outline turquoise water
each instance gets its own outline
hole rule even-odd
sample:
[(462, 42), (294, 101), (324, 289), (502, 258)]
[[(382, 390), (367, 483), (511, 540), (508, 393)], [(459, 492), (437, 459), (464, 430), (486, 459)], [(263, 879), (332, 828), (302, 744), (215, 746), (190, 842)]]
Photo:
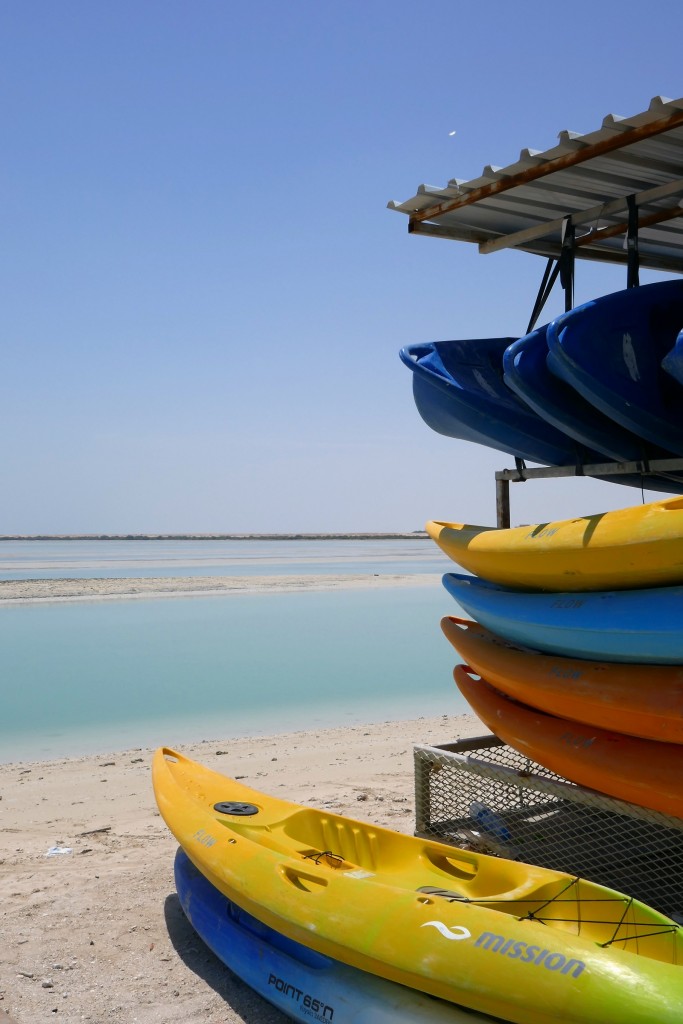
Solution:
[(458, 613), (459, 608), (443, 590), (437, 573), (432, 586), (166, 599), (11, 605), (0, 606), (0, 647), (4, 680), (0, 721), (0, 761), (35, 760), (139, 747), (375, 721), (459, 713), (468, 710), (451, 679), (456, 656), (438, 627), (441, 615)]
[(338, 540), (294, 541), (290, 540), (176, 541), (157, 540), (117, 541), (0, 541), (0, 580), (40, 578), (44, 579), (63, 578), (149, 576), (342, 574), (371, 573), (383, 574), (443, 572), (444, 556), (430, 539), (417, 538), (388, 540)]

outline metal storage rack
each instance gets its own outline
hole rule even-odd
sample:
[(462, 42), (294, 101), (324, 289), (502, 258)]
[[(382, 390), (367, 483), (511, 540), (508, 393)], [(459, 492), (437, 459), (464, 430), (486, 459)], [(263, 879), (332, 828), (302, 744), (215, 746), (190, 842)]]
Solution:
[(630, 895), (683, 922), (683, 820), (623, 802), (573, 784), (531, 761), (490, 734), (438, 746), (414, 745), (416, 834), (422, 837), (575, 874)]
[[(407, 215), (409, 233), (476, 244), (483, 255), (511, 248), (546, 257), (547, 262), (526, 332), (532, 331), (557, 280), (563, 286), (566, 310), (573, 308), (575, 262), (582, 259), (625, 265), (627, 288), (638, 286), (640, 267), (678, 273), (683, 272), (683, 99), (653, 97), (648, 109), (630, 117), (606, 116), (599, 130), (585, 134), (561, 130), (556, 147), (542, 152), (523, 148), (518, 161), (505, 167), (485, 166), (480, 177), (466, 181), (454, 178), (443, 189), (421, 184), (416, 194), (404, 202), (389, 202), (388, 208)], [(515, 468), (496, 472), (497, 523), (501, 528), (510, 526), (509, 482), (574, 475), (615, 477), (625, 473), (642, 475), (645, 487), (649, 476), (678, 476), (680, 482), (683, 466), (681, 458), (637, 462), (527, 469), (519, 459)]]
[[(557, 279), (563, 287), (566, 311), (573, 306), (575, 260), (588, 259), (625, 265), (627, 288), (638, 286), (641, 266), (681, 274), (683, 267), (683, 99), (653, 98), (647, 110), (627, 118), (607, 115), (598, 130), (588, 134), (560, 131), (557, 145), (543, 152), (523, 148), (518, 161), (505, 167), (485, 166), (480, 177), (467, 181), (452, 178), (443, 189), (422, 184), (414, 197), (388, 207), (409, 217), (408, 232), (476, 244), (482, 254), (513, 248), (545, 257), (547, 262), (527, 330), (532, 331)], [(591, 791), (564, 780), (489, 735), (436, 747), (417, 745), (414, 749), (417, 834), (582, 875), (641, 899), (683, 921), (683, 822)], [(514, 468), (495, 473), (497, 526), (510, 526), (510, 482), (575, 475), (618, 477), (621, 473), (640, 474), (645, 487), (650, 475), (682, 479), (683, 458), (532, 469), (516, 458)]]

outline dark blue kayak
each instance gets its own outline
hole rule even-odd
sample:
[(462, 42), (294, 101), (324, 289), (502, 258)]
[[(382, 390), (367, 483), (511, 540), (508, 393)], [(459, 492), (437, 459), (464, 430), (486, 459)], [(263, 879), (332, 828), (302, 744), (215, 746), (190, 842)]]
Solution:
[[(572, 438), (586, 449), (593, 449), (603, 453), (605, 460), (632, 461), (663, 459), (676, 457), (675, 453), (663, 449), (646, 441), (607, 416), (585, 399), (568, 383), (552, 373), (548, 365), (549, 353), (546, 324), (514, 342), (506, 349), (503, 358), (504, 383), (540, 417)], [(629, 484), (668, 493), (683, 493), (683, 481), (648, 474), (647, 480), (628, 478), (623, 481)]]
[(588, 660), (650, 664), (683, 664), (683, 586), (595, 592), (549, 593), (524, 592), (494, 584), (475, 576), (451, 573), (442, 577), (445, 588), (468, 615), (495, 634), (515, 643), (544, 652)]
[[(509, 388), (503, 379), (503, 359), (506, 349), (519, 339), (496, 338), (433, 342), (404, 347), (399, 358), (413, 371), (413, 393), (416, 406), (423, 420), (437, 433), (477, 443), (528, 461), (553, 466), (576, 466), (609, 461), (603, 452), (582, 444), (542, 418)], [(683, 492), (683, 482), (630, 474), (601, 478), (621, 485), (650, 488), (673, 494)]]
[(422, 418), (432, 429), (441, 434), (478, 443), (531, 462), (554, 466), (604, 461), (604, 457), (594, 451), (586, 451), (565, 433), (549, 425), (510, 390), (503, 380), (503, 354), (516, 338), (501, 338), (441, 341), (407, 346), (400, 351), (400, 359), (413, 371), (413, 393), (416, 406)]
[(176, 854), (174, 869), (176, 889), (183, 911), (199, 936), (224, 964), (256, 992), (292, 1019), (310, 1024), (417, 1024), (476, 1024), (495, 1023), (489, 1016), (476, 1013), (342, 964), (295, 942), (268, 927), (240, 909), (217, 890), (195, 867), (180, 847)]
[(504, 381), (528, 406), (546, 421), (572, 437), (583, 446), (597, 450), (610, 459), (622, 461), (673, 457), (671, 453), (648, 443), (607, 416), (585, 399), (570, 385), (550, 371), (547, 360), (548, 352), (547, 324), (516, 341), (506, 349), (503, 358)]
[(568, 383), (594, 407), (625, 429), (667, 451), (683, 456), (683, 389), (673, 377), (662, 370), (662, 361), (672, 348), (683, 325), (683, 281), (675, 280), (633, 288), (593, 300), (559, 317), (548, 326), (547, 337), (549, 348), (548, 364), (552, 372)]

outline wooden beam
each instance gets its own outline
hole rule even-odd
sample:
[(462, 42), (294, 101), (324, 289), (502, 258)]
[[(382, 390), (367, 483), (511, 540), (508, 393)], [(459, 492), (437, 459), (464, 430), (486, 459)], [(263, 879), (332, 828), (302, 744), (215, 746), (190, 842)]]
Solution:
[[(512, 248), (561, 230), (565, 217), (561, 217), (484, 242), (479, 245), (479, 252), (486, 254), (508, 248)], [(626, 210), (628, 197), (625, 195), (607, 203), (596, 205), (590, 208), (571, 213), (573, 224), (577, 226)], [(636, 194), (636, 205), (641, 206), (683, 192), (683, 179), (676, 180)]]
[[(628, 228), (628, 222), (624, 221), (613, 225), (595, 229), (583, 235), (577, 237), (575, 241), (577, 247), (599, 243), (601, 240), (625, 233)], [(638, 220), (638, 229), (680, 217), (683, 213), (683, 209), (680, 204), (675, 207), (657, 211)]]

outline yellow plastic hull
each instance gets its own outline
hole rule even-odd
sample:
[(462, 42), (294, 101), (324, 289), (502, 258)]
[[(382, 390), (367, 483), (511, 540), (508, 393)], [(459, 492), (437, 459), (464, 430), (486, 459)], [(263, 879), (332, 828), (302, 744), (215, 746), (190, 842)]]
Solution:
[(231, 900), (269, 926), (299, 942), (347, 964), (484, 1013), (520, 1024), (638, 1024), (679, 1024), (683, 990), (683, 936), (680, 928), (661, 914), (602, 887), (556, 872), (461, 850), (266, 796), (164, 748), (153, 757), (153, 785), (159, 809), (177, 840), (204, 876)]
[(433, 521), (426, 523), (427, 532), (450, 558), (469, 572), (492, 582), (519, 589), (558, 591), (593, 591), (676, 585), (683, 582), (683, 496), (663, 501), (585, 517), (506, 529)]

